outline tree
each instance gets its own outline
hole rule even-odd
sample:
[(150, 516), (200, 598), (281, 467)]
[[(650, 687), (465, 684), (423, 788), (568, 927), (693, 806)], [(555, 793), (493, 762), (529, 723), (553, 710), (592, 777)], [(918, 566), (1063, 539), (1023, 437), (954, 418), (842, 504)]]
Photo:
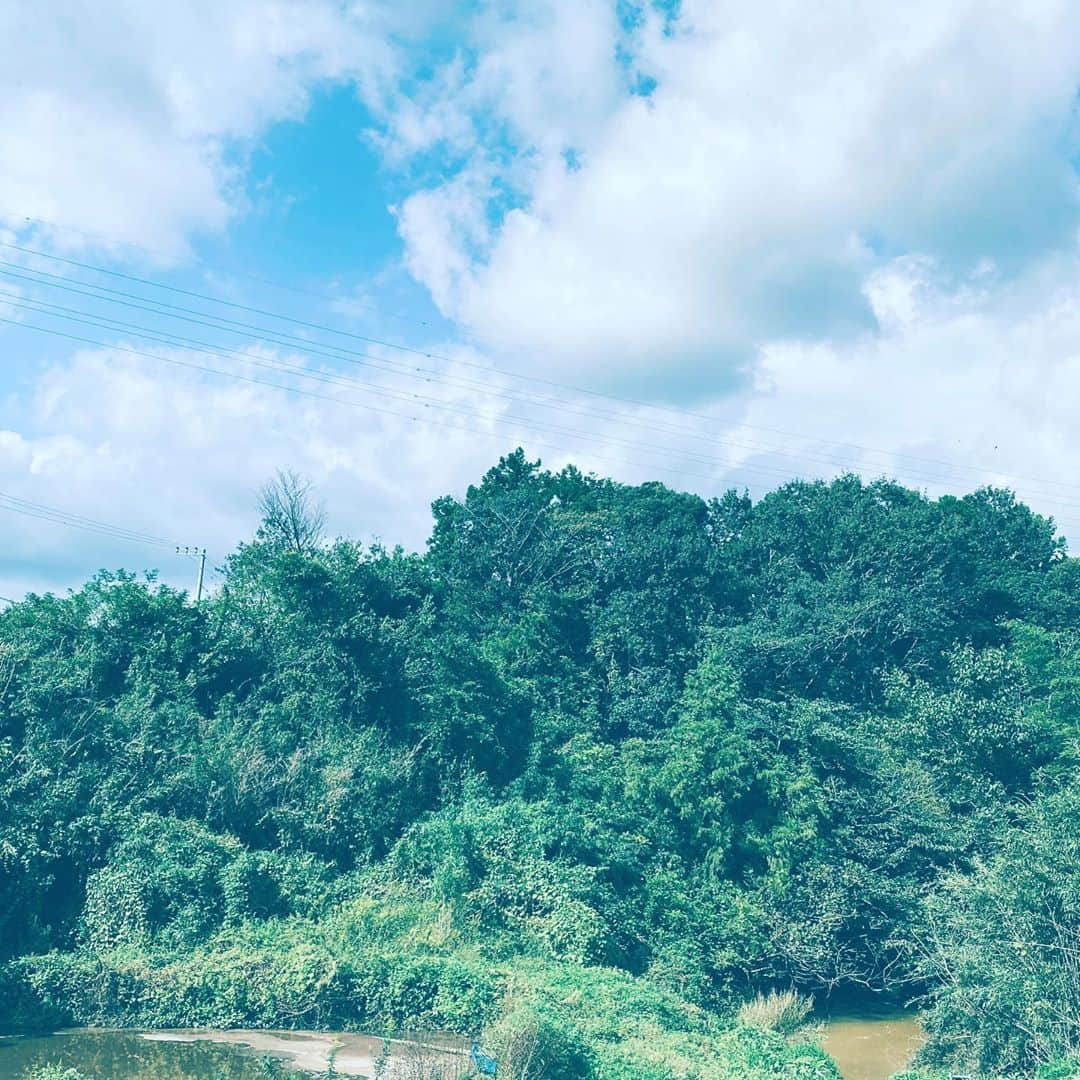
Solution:
[(256, 535), (260, 540), (299, 554), (307, 554), (317, 549), (323, 540), (326, 518), (324, 505), (312, 498), (312, 483), (291, 470), (279, 470), (275, 479), (264, 486), (260, 492), (258, 505), (263, 519)]
[[(1080, 1050), (1080, 778), (1073, 776), (1069, 782), (1019, 811), (1016, 825), (1006, 828), (993, 857), (977, 864), (972, 872), (949, 874), (927, 901), (927, 917), (915, 942), (922, 974), (931, 988), (927, 1025), (931, 1042), (923, 1054), (930, 1063), (974, 1068), (996, 1075), (1027, 1075), (1037, 1067), (1063, 1058), (1075, 1063)], [(1075, 1068), (1052, 1075), (1075, 1075)]]
[[(151, 579), (104, 573), (67, 597), (31, 597), (0, 612), (0, 1021), (47, 1003), (81, 1022), (294, 1024), (309, 1014), (323, 1025), (443, 1028), (482, 1036), (504, 1080), (765, 1076), (736, 1061), (718, 1071), (683, 1048), (669, 1066), (654, 1052), (669, 1023), (703, 1034), (738, 998), (789, 986), (928, 995), (934, 1060), (1028, 1069), (1080, 1048), (1080, 562), (1066, 557), (1050, 523), (998, 490), (935, 500), (888, 482), (791, 483), (756, 502), (732, 492), (713, 502), (654, 483), (631, 486), (565, 469), (552, 473), (517, 450), (459, 498), (438, 499), (425, 553), (323, 541), (324, 516), (308, 481), (284, 471), (261, 491), (259, 537), (225, 558), (223, 586), (201, 606)], [(744, 1028), (722, 1035), (807, 1067), (768, 1075), (834, 1076), (807, 1047)]]

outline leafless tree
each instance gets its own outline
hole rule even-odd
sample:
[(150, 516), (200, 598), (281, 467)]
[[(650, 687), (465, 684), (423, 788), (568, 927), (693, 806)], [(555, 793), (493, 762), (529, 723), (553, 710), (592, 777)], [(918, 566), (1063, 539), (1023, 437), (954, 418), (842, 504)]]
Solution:
[(323, 538), (326, 520), (325, 507), (312, 497), (312, 483), (291, 470), (279, 470), (274, 480), (264, 486), (259, 493), (259, 508), (263, 519), (257, 534), (259, 539), (299, 553), (309, 553), (318, 548)]

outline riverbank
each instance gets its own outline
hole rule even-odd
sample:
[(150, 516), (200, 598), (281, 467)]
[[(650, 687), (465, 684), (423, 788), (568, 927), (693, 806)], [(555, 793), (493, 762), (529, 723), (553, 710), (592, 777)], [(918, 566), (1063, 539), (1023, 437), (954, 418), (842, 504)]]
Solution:
[[(267, 1058), (280, 1065), (282, 1071), (320, 1075), (332, 1070), (341, 1077), (412, 1076), (438, 1065), (444, 1078), (463, 1075), (468, 1063), (468, 1039), (443, 1033), (419, 1033), (413, 1038), (390, 1039), (343, 1031), (233, 1029), (179, 1029), (148, 1031), (105, 1029), (75, 1029), (45, 1035), (0, 1039), (0, 1078), (18, 1078), (49, 1063), (76, 1069), (93, 1080), (196, 1080), (208, 1076), (237, 1080), (267, 1076)], [(838, 1016), (823, 1025), (819, 1045), (833, 1059), (843, 1080), (885, 1080), (908, 1066), (924, 1038), (917, 1018), (908, 1012), (887, 1016)]]
[(69, 1023), (135, 1029), (277, 1031), (294, 1025), (308, 1029), (400, 1032), (447, 1030), (478, 1037), (501, 1057), (528, 1040), (566, 1076), (607, 1080), (758, 1080), (780, 1075), (798, 1080), (837, 1080), (838, 1074), (822, 1050), (809, 1043), (792, 1043), (776, 1032), (756, 1030), (696, 1006), (655, 982), (611, 968), (525, 957), (500, 958), (461, 938), (424, 903), (379, 905), (368, 899), (343, 905), (324, 918), (233, 929), (198, 948), (176, 953), (121, 949), (56, 953), (20, 961), (25, 991), (35, 995), (44, 1009), (64, 1014)]
[(465, 1074), (468, 1064), (468, 1047), (464, 1039), (429, 1034), (415, 1039), (386, 1039), (344, 1032), (232, 1030), (191, 1030), (141, 1031), (96, 1029), (74, 1029), (43, 1035), (0, 1038), (0, 1080), (20, 1080), (49, 1065), (75, 1070), (89, 1080), (207, 1080), (249, 1080), (291, 1076), (296, 1073), (358, 1077), (403, 1078), (430, 1074), (436, 1066), (446, 1080)]
[[(146, 1032), (112, 1029), (77, 1029), (42, 1035), (0, 1038), (0, 1080), (24, 1080), (50, 1065), (75, 1070), (88, 1080), (262, 1080), (273, 1076), (327, 1075), (331, 1065), (336, 1076), (406, 1078), (430, 1075), (437, 1066), (445, 1080), (454, 1080), (467, 1074), (469, 1062), (464, 1040), (426, 1037), (418, 1040), (390, 1040), (346, 1032), (229, 1030), (178, 1030)], [(818, 1048), (808, 1043), (793, 1046), (767, 1033), (738, 1028), (696, 1045), (687, 1041), (675, 1046), (668, 1040), (657, 1040), (653, 1046), (627, 1041), (616, 1053), (592, 1053), (580, 1073), (560, 1070), (559, 1075), (611, 1080), (649, 1080), (694, 1075), (716, 1080), (761, 1080), (779, 1075), (800, 1080), (835, 1080), (838, 1075)]]

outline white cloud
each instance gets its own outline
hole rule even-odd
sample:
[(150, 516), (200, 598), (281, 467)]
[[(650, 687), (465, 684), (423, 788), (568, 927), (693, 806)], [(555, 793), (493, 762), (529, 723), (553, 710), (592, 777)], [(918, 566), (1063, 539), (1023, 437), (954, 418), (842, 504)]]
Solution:
[[(591, 138), (618, 105), (628, 84), (616, 53), (626, 35), (617, 18), (615, 5), (604, 0), (549, 0), (543, 3), (503, 0), (499, 3), (478, 5), (470, 15), (454, 24), (456, 41), (448, 59), (426, 78), (403, 80), (403, 92), (381, 101), (385, 129), (374, 138), (395, 163), (438, 148), (451, 156), (495, 154), (504, 172), (526, 171), (535, 164), (525, 159), (536, 150), (557, 155)], [(508, 158), (497, 144), (505, 137), (526, 148), (527, 154)]]
[[(708, 426), (696, 420), (650, 416), (649, 410), (585, 398), (503, 377), (470, 350), (446, 349), (452, 359), (423, 361), (431, 377), (415, 371), (417, 364), (387, 351), (384, 366), (364, 373), (336, 371), (337, 384), (306, 380), (259, 365), (291, 363), (316, 375), (327, 370), (262, 348), (252, 348), (248, 361), (208, 363), (263, 382), (234, 381), (184, 365), (208, 365), (206, 355), (154, 349), (174, 360), (172, 366), (117, 349), (84, 350), (45, 371), (22, 402), (18, 428), (0, 432), (0, 492), (183, 544), (206, 545), (217, 561), (256, 528), (255, 492), (279, 468), (287, 466), (311, 477), (329, 507), (331, 529), (338, 534), (421, 547), (430, 529), (430, 501), (448, 492), (462, 494), (497, 458), (519, 444), (554, 468), (570, 462), (629, 480), (657, 478), (719, 488), (730, 449), (697, 442)], [(10, 596), (26, 589), (77, 584), (99, 566), (160, 566), (167, 579), (186, 585), (189, 567), (167, 553), (67, 529), (1, 509), (5, 540), (0, 569), (0, 595)], [(285, 383), (309, 393), (295, 395), (262, 384)], [(329, 395), (354, 404), (334, 404)]]
[[(865, 288), (882, 324), (882, 330), (845, 343), (782, 343), (765, 348), (752, 385), (743, 398), (734, 438), (784, 448), (786, 455), (744, 449), (742, 465), (771, 467), (814, 474), (826, 470), (824, 460), (842, 460), (866, 476), (887, 475), (934, 493), (967, 491), (987, 482), (1010, 487), (1037, 510), (1054, 516), (1065, 534), (1080, 542), (1080, 484), (1073, 465), (1080, 454), (1080, 437), (1075, 424), (1075, 403), (1080, 397), (1080, 258), (1072, 254), (1038, 267), (1017, 279), (1005, 279), (984, 269), (961, 279), (928, 260), (900, 259), (873, 276)], [(781, 431), (806, 432), (811, 439), (784, 437)]]
[[(24, 406), (20, 431), (0, 431), (0, 492), (185, 544), (205, 545), (218, 562), (257, 526), (256, 491), (281, 466), (310, 475), (329, 504), (331, 527), (340, 534), (420, 545), (428, 533), (428, 502), (455, 484), (464, 459), (481, 468), (491, 461), (497, 447), (471, 433), (417, 425), (408, 416), (424, 409), (343, 387), (300, 381), (250, 365), (228, 364), (229, 369), (263, 380), (305, 386), (313, 394), (337, 396), (361, 403), (354, 408), (214, 375), (106, 349), (82, 351), (41, 376)], [(5, 559), (0, 564), (0, 595), (30, 586), (75, 584), (99, 566), (159, 566), (168, 579), (186, 584), (188, 568), (164, 551), (127, 544), (3, 511)], [(182, 363), (206, 364), (206, 357), (176, 350), (167, 354)], [(258, 349), (254, 358), (274, 360), (274, 355)]]
[[(688, 0), (670, 33), (653, 17), (632, 33), (615, 29), (590, 6), (544, 5), (550, 18), (514, 21), (530, 44), (518, 49), (501, 33), (482, 43), (460, 99), (488, 131), (453, 178), (404, 202), (400, 218), (410, 266), (442, 307), (501, 355), (591, 375), (599, 384), (677, 386), (681, 374), (695, 381), (728, 377), (763, 344), (777, 339), (841, 337), (873, 325), (862, 285), (896, 251), (933, 256), (965, 270), (988, 256), (1010, 269), (1036, 254), (1071, 244), (1077, 223), (1072, 128), (1080, 58), (1074, 6), (1064, 0), (1034, 0), (1004, 7), (965, 2), (855, 5), (838, 0), (813, 7), (779, 2), (752, 5)], [(642, 73), (658, 80), (649, 98), (627, 94), (624, 86)], [(502, 216), (488, 201), (509, 185), (519, 204)], [(486, 212), (498, 223), (478, 247), (475, 221)], [(566, 56), (567, 84), (554, 86), (554, 56)], [(583, 94), (587, 69), (602, 90)], [(619, 46), (631, 59), (617, 63)]]
[[(21, 402), (18, 430), (0, 430), (0, 493), (184, 544), (205, 545), (218, 562), (257, 526), (256, 491), (279, 468), (290, 467), (310, 477), (329, 506), (331, 529), (337, 534), (422, 548), (430, 527), (429, 503), (446, 492), (460, 493), (503, 454), (521, 443), (556, 467), (572, 459), (618, 472), (637, 459), (641, 478), (658, 459), (617, 441), (633, 437), (620, 419), (594, 418), (583, 438), (570, 438), (559, 426), (568, 422), (565, 403), (542, 409), (504, 377), (475, 367), (481, 357), (456, 349), (457, 360), (424, 362), (443, 377), (426, 378), (388, 351), (384, 367), (361, 374), (338, 369), (331, 384), (266, 369), (265, 364), (287, 364), (315, 375), (330, 373), (306, 360), (254, 346), (247, 362), (208, 361), (204, 354), (154, 349), (174, 363), (133, 356), (123, 348), (84, 350), (48, 368)], [(157, 566), (170, 581), (187, 584), (189, 567), (164, 549), (146, 548), (18, 515), (0, 506), (5, 540), (0, 569), (0, 596), (78, 583), (100, 566)], [(210, 365), (260, 382), (229, 379), (185, 365)], [(286, 384), (307, 393), (291, 394), (264, 383)]]
[[(311, 89), (323, 80), (350, 78), (375, 99), (394, 62), (381, 19), (360, 3), (347, 8), (334, 0), (199, 0), (178, 4), (142, 3), (137, 0), (109, 0), (103, 3), (54, 5), (47, 13), (34, 3), (0, 5), (0, 222), (38, 218), (176, 255), (183, 253), (193, 232), (221, 230), (243, 204), (239, 175), (229, 161), (272, 122), (303, 115)], [(52, 238), (58, 245), (73, 244), (73, 234), (65, 231)]]

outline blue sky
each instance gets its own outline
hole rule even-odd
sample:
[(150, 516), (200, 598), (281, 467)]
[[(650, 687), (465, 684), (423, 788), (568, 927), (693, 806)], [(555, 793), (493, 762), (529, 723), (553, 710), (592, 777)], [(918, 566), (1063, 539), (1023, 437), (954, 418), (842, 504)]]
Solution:
[(372, 126), (374, 120), (348, 85), (316, 90), (302, 117), (274, 125), (236, 165), (246, 173), (246, 189), (254, 209), (225, 234), (207, 237), (201, 254), (214, 264), (230, 256), (242, 265), (265, 267), (265, 276), (299, 282), (306, 287), (324, 288), (328, 280), (340, 281), (345, 287), (362, 285), (382, 271), (400, 255), (395, 222), (390, 206), (404, 194), (400, 180), (381, 166), (380, 154), (362, 134)]
[[(100, 566), (157, 567), (168, 581), (187, 582), (191, 566), (154, 547), (58, 524), (42, 506), (182, 543), (206, 544), (217, 562), (255, 527), (255, 490), (280, 467), (308, 474), (325, 497), (334, 532), (422, 546), (432, 499), (474, 481), (497, 456), (519, 444), (555, 466), (568, 461), (633, 482), (652, 477), (712, 496), (733, 485), (761, 492), (792, 476), (889, 475), (933, 493), (1004, 483), (1080, 537), (1075, 411), (1080, 387), (1080, 279), (1077, 118), (1080, 47), (1066, 0), (1032, 0), (1003, 10), (971, 3), (851, 4), (602, 2), (593, 0), (394, 5), (368, 0), (205, 0), (169, 8), (109, 0), (59, 21), (26, 4), (0, 11), (0, 242), (0, 261), (0, 315), (23, 326), (0, 323), (0, 596), (75, 585)], [(160, 302), (189, 307), (199, 322), (177, 320)], [(99, 287), (123, 290), (136, 308), (109, 301)], [(93, 345), (29, 329), (30, 324), (87, 338)]]

